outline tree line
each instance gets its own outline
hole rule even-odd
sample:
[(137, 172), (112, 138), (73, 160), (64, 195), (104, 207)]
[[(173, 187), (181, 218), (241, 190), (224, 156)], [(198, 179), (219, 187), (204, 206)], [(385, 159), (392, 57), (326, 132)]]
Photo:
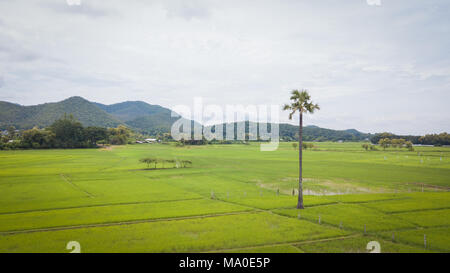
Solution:
[(98, 147), (99, 144), (105, 144), (120, 145), (127, 144), (132, 133), (130, 129), (120, 124), (117, 128), (106, 128), (90, 126), (91, 127), (85, 127), (71, 115), (65, 115), (60, 119), (56, 120), (53, 124), (46, 128), (42, 129), (35, 127), (29, 130), (18, 131), (13, 127), (8, 128), (7, 134), (1, 136), (0, 143), (0, 149), (39, 149), (62, 148), (87, 148)]
[[(395, 139), (383, 138), (378, 141), (379, 146), (383, 148), (383, 150), (384, 150), (389, 147), (396, 148), (405, 148), (409, 150), (410, 151), (414, 151), (413, 144), (411, 141), (408, 141), (404, 139)], [(367, 151), (368, 150), (374, 151), (378, 150), (375, 145), (365, 143), (361, 146)]]
[(385, 150), (385, 149), (389, 147), (398, 148), (402, 148), (404, 147), (411, 151), (412, 151), (414, 150), (412, 141), (407, 141), (404, 139), (395, 139), (383, 138), (385, 139), (380, 139), (378, 144)]
[(148, 157), (138, 160), (142, 163), (146, 164), (148, 169), (152, 164), (156, 170), (157, 164), (162, 164), (162, 168), (165, 168), (166, 163), (167, 164), (171, 164), (173, 168), (178, 168), (180, 167), (185, 168), (192, 165), (192, 162), (189, 160), (185, 160), (167, 159), (156, 158), (150, 157)]
[[(315, 147), (313, 143), (309, 143), (303, 142), (302, 145), (302, 149), (304, 150), (311, 149)], [(292, 145), (294, 149), (297, 149), (298, 145), (298, 143), (294, 142), (293, 141)]]
[(401, 136), (386, 132), (384, 133), (376, 134), (369, 139), (374, 144), (379, 144), (380, 139), (403, 139), (406, 141), (410, 141), (412, 144), (431, 145), (437, 146), (450, 145), (450, 134), (446, 133), (434, 134), (429, 134), (422, 136), (413, 136), (411, 135)]

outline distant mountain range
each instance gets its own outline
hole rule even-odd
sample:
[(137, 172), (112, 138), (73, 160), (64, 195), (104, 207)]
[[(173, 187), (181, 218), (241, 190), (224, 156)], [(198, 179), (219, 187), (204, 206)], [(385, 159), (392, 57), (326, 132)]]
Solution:
[[(7, 129), (10, 125), (14, 126), (18, 129), (29, 129), (35, 126), (43, 128), (49, 126), (56, 120), (62, 117), (65, 113), (72, 114), (76, 118), (85, 126), (115, 127), (121, 124), (125, 125), (139, 132), (153, 135), (170, 132), (170, 126), (179, 118), (171, 116), (171, 110), (157, 105), (153, 105), (140, 101), (130, 101), (108, 105), (89, 101), (81, 97), (72, 97), (59, 102), (42, 104), (33, 106), (24, 106), (13, 103), (0, 101), (0, 129)], [(305, 141), (321, 140), (336, 141), (340, 140), (349, 141), (365, 140), (371, 136), (368, 134), (362, 133), (354, 129), (346, 130), (335, 130), (320, 128), (316, 126), (306, 126), (304, 129), (304, 137)], [(289, 140), (298, 138), (298, 126), (287, 124), (280, 124), (280, 137)], [(248, 120), (245, 125), (248, 129)]]
[[(338, 140), (346, 141), (357, 141), (368, 140), (373, 135), (360, 132), (354, 129), (342, 130), (335, 130), (322, 128), (312, 125), (303, 127), (303, 141), (340, 141)], [(279, 131), (280, 139), (289, 141), (294, 140), (298, 140), (299, 126), (289, 124), (281, 123), (279, 126)], [(250, 125), (258, 127), (259, 126), (266, 126), (267, 128), (267, 123), (257, 123), (249, 121), (233, 123), (235, 130), (240, 125), (241, 127), (244, 122), (245, 133), (249, 133), (249, 129)], [(226, 130), (227, 124), (221, 124), (217, 125), (212, 125), (207, 127), (222, 126), (224, 133)], [(272, 126), (268, 126), (269, 128)], [(225, 134), (224, 137), (225, 140)]]

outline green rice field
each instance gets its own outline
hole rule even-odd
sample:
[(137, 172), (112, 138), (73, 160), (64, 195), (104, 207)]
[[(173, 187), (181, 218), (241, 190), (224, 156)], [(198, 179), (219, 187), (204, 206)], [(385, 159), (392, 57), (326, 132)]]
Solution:
[[(0, 252), (71, 252), (65, 247), (70, 240), (80, 242), (82, 252), (283, 252), (305, 253), (312, 252), (368, 252), (366, 246), (369, 241), (379, 241), (382, 252), (450, 252), (450, 147), (415, 147), (415, 151), (391, 148), (365, 152), (360, 143), (314, 143), (314, 149), (304, 151), (304, 175), (305, 210), (296, 210), (298, 175), (298, 151), (293, 148), (291, 143), (280, 143), (279, 150), (261, 153), (258, 142), (247, 145), (210, 145), (177, 147), (171, 144), (146, 144), (119, 146), (102, 149), (0, 151)], [(138, 161), (145, 157), (193, 161), (191, 167), (178, 169), (172, 164), (158, 164), (156, 170)]]

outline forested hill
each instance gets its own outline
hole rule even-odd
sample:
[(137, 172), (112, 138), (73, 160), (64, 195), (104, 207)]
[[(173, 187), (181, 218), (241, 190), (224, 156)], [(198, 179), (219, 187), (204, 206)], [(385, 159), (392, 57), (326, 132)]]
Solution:
[(157, 105), (153, 105), (140, 101), (125, 101), (127, 102), (115, 103), (117, 104), (106, 105), (99, 103), (93, 103), (108, 113), (112, 115), (118, 119), (125, 122), (133, 120), (145, 116), (156, 115), (171, 116), (171, 110)]
[(175, 121), (179, 119), (178, 117), (172, 117), (172, 112), (170, 109), (157, 105), (153, 105), (140, 101), (129, 101), (110, 105), (99, 104), (101, 103), (95, 103), (98, 107), (107, 112), (107, 113), (120, 120), (126, 125), (133, 129), (142, 133), (153, 135), (161, 134), (170, 132), (170, 128)]
[(29, 129), (35, 126), (43, 128), (49, 126), (56, 120), (60, 118), (66, 113), (71, 114), (84, 125), (87, 126), (114, 127), (122, 123), (122, 122), (107, 113), (92, 103), (80, 97), (72, 97), (62, 101), (54, 103), (48, 103), (31, 106), (23, 106), (7, 102), (0, 102), (0, 129), (5, 129), (10, 126), (14, 126), (18, 129)]
[(179, 118), (171, 116), (171, 110), (157, 105), (153, 105), (140, 101), (130, 101), (109, 105), (89, 101), (81, 97), (72, 97), (60, 102), (48, 103), (32, 106), (23, 106), (8, 102), (0, 102), (0, 129), (5, 130), (11, 125), (18, 129), (29, 129), (36, 126), (42, 128), (46, 127), (66, 114), (71, 114), (85, 126), (112, 127), (122, 124), (127, 126), (136, 131), (152, 135), (170, 132), (170, 126)]
[[(303, 127), (303, 137), (305, 141), (362, 141), (370, 139), (371, 135), (357, 131), (356, 129), (337, 130), (322, 128), (315, 126), (311, 125)], [(296, 126), (288, 124), (280, 124), (280, 136), (287, 140), (293, 139), (298, 140), (298, 134), (299, 126)]]
[[(18, 129), (29, 129), (35, 126), (42, 128), (46, 127), (66, 114), (71, 114), (85, 126), (111, 127), (115, 127), (121, 124), (125, 125), (138, 132), (156, 136), (156, 135), (170, 132), (171, 125), (179, 118), (171, 117), (171, 110), (157, 105), (153, 105), (140, 101), (130, 101), (109, 105), (89, 101), (81, 97), (72, 97), (62, 101), (53, 103), (48, 103), (32, 106), (22, 106), (17, 104), (6, 102), (0, 102), (0, 129), (5, 130), (10, 126), (14, 126)], [(321, 128), (314, 126), (306, 126), (304, 129), (304, 141), (359, 141), (367, 139), (370, 135), (359, 132), (353, 129), (349, 130), (334, 130)], [(280, 137), (284, 140), (298, 140), (298, 126), (287, 124), (280, 124)], [(246, 124), (248, 128), (249, 123), (247, 120)]]
[[(303, 129), (303, 140), (306, 141), (361, 141), (368, 140), (372, 135), (364, 133), (358, 131), (354, 129), (344, 130), (335, 130), (322, 128), (315, 126), (305, 126)], [(279, 124), (279, 129), (280, 139), (286, 141), (298, 140), (299, 126), (288, 124)], [(245, 121), (245, 130), (246, 134), (249, 134), (249, 124), (259, 127), (259, 125), (268, 127), (266, 123), (257, 124), (253, 122)], [(236, 137), (236, 132), (238, 125), (242, 126), (243, 121), (242, 122), (234, 123), (235, 133), (235, 139)], [(225, 137), (227, 124), (218, 124), (217, 126), (223, 126), (224, 137)], [(271, 127), (269, 124), (269, 131)]]

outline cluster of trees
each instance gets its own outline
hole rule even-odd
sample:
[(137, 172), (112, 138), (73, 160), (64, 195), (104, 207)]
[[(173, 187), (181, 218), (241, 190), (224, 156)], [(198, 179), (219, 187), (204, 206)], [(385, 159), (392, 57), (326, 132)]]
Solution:
[(110, 144), (115, 145), (122, 145), (127, 144), (129, 139), (132, 135), (132, 131), (128, 128), (126, 126), (120, 125), (116, 128), (109, 128), (108, 131), (107, 138), (104, 140)]
[(170, 133), (157, 133), (156, 135), (156, 139), (161, 141), (162, 142), (170, 142), (175, 140), (172, 137)]
[(365, 143), (362, 145), (362, 149), (363, 147), (366, 151), (370, 150), (373, 151), (377, 151), (378, 149), (377, 150), (376, 146)]
[[(302, 145), (303, 150), (311, 149), (314, 148), (314, 144), (313, 143), (309, 143), (303, 142)], [(296, 149), (297, 149), (298, 145), (299, 144), (295, 142), (293, 143), (292, 144), (293, 148)]]
[(189, 160), (184, 160), (168, 159), (164, 159), (148, 157), (147, 158), (143, 158), (139, 160), (142, 163), (147, 164), (147, 168), (150, 168), (150, 164), (154, 164), (154, 169), (156, 169), (157, 165), (158, 164), (162, 164), (162, 168), (166, 167), (165, 166), (165, 164), (172, 164), (173, 169), (174, 168), (176, 168), (180, 167), (185, 168), (192, 165), (192, 162)]
[(176, 146), (178, 147), (182, 147), (186, 145), (199, 145), (218, 144), (242, 144), (249, 145), (249, 141), (237, 140), (218, 140), (214, 139), (209, 141), (205, 139), (203, 136), (201, 140), (192, 140), (194, 139), (188, 140), (182, 139), (179, 141), (177, 141)]
[(437, 146), (450, 145), (450, 134), (444, 133), (440, 133), (442, 134), (428, 134), (424, 136), (421, 136), (418, 141), (419, 143), (417, 144), (421, 144), (432, 145)]
[(378, 144), (385, 150), (388, 147), (398, 148), (402, 148), (404, 147), (411, 151), (412, 151), (414, 150), (412, 141), (407, 141), (404, 139), (396, 139), (382, 138), (384, 139), (380, 139)]
[(189, 140), (186, 140), (182, 138), (179, 142), (178, 140), (177, 146), (192, 145), (204, 145), (208, 144), (208, 142), (203, 136), (201, 140), (194, 140), (193, 138)]
[(66, 148), (82, 148), (97, 147), (97, 144), (109, 144), (120, 145), (128, 143), (129, 138), (132, 132), (127, 127), (120, 125), (116, 128), (106, 128), (90, 126), (91, 127), (85, 127), (71, 115), (64, 115), (64, 117), (55, 121), (52, 125), (44, 129), (40, 129), (36, 127), (32, 129), (23, 131), (18, 131), (12, 127), (8, 129), (8, 133), (1, 138), (0, 145), (0, 149), (31, 149)]
[(378, 144), (381, 139), (404, 139), (405, 141), (409, 141), (413, 144), (431, 145), (438, 146), (446, 145), (450, 145), (450, 136), (448, 133), (434, 134), (428, 134), (424, 136), (415, 136), (409, 135), (405, 136), (393, 135), (395, 134), (384, 132), (386, 133), (382, 133), (374, 135), (370, 140), (373, 144)]

